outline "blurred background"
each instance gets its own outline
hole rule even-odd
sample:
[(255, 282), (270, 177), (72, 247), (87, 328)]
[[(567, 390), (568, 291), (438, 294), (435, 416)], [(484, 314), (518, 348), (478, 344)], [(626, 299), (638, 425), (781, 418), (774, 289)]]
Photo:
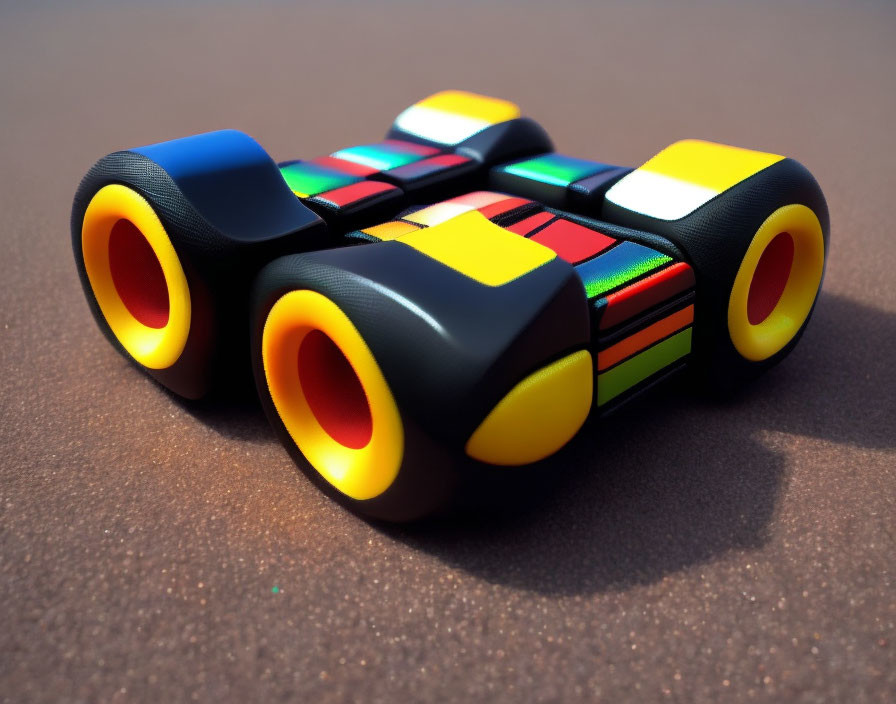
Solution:
[[(896, 5), (887, 1), (621, 2), (321, 2), (0, 3), (0, 210), (3, 214), (0, 352), (0, 701), (314, 700), (319, 701), (744, 701), (888, 701), (895, 689), (893, 567), (896, 562), (896, 415), (893, 346), (896, 341), (896, 262), (890, 221), (896, 140)], [(833, 246), (819, 309), (796, 353), (738, 400), (720, 404), (672, 390), (622, 413), (597, 435), (577, 440), (548, 465), (550, 490), (527, 512), (400, 529), (369, 525), (332, 504), (296, 472), (255, 407), (181, 404), (135, 373), (102, 339), (83, 302), (69, 247), (68, 216), (77, 182), (95, 160), (107, 152), (228, 126), (253, 134), (276, 160), (310, 157), (381, 138), (400, 109), (445, 87), (470, 90), (513, 100), (550, 132), (560, 152), (611, 163), (637, 165), (677, 138), (697, 137), (793, 156), (813, 171), (829, 199)]]

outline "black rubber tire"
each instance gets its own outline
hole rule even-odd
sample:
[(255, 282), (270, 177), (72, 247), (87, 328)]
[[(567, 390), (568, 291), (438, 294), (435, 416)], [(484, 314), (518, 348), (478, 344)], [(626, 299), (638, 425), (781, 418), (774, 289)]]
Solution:
[(811, 310), (804, 323), (788, 344), (770, 357), (761, 361), (750, 361), (738, 352), (728, 331), (728, 304), (736, 275), (756, 232), (769, 216), (781, 207), (792, 204), (804, 205), (816, 214), (822, 229), (826, 263), (829, 247), (829, 217), (826, 202), (818, 183), (807, 169), (793, 159), (784, 159), (761, 171), (713, 199), (686, 217), (673, 221), (664, 221), (627, 210), (609, 201), (604, 204), (603, 217), (610, 222), (644, 230), (666, 237), (680, 249), (694, 268), (696, 280), (696, 298), (692, 372), (706, 388), (714, 393), (730, 393), (783, 360), (797, 344), (811, 316)]

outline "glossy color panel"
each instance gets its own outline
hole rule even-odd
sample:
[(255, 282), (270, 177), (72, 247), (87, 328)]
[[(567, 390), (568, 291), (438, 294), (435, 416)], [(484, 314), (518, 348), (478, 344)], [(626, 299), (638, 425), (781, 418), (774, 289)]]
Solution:
[(296, 162), (280, 168), (280, 172), (291, 190), (297, 195), (304, 198), (360, 181), (361, 177), (309, 162)]
[(701, 140), (682, 140), (671, 145), (652, 158), (639, 169), (668, 176), (710, 189), (718, 193), (724, 192), (745, 179), (783, 159), (784, 156), (745, 149)]
[(487, 220), (478, 211), (472, 210), (433, 227), (423, 228), (399, 238), (398, 241), (487, 286), (500, 286), (521, 277), (557, 257), (553, 251), (529, 240), (515, 235)]
[(412, 153), (424, 158), (432, 157), (440, 153), (440, 149), (435, 147), (420, 144), (399, 139), (386, 139), (377, 144), (386, 149), (391, 149), (405, 153)]
[(616, 167), (604, 164), (553, 153), (549, 153), (534, 158), (503, 166), (496, 169), (506, 173), (556, 186), (566, 187), (575, 181)]
[[(284, 180), (282, 173), (266, 151), (248, 135), (235, 130), (223, 130), (141, 147), (121, 154), (127, 160), (127, 152), (142, 155), (159, 165), (172, 179), (176, 188), (205, 220), (229, 239), (248, 242), (272, 238), (306, 229), (316, 229), (320, 218), (296, 199)], [(239, 197), (221, 197), (225, 193), (239, 194)], [(147, 175), (141, 171), (140, 179)]]
[(623, 285), (628, 282), (671, 261), (671, 257), (643, 245), (625, 240), (602, 255), (577, 266), (576, 270), (583, 280), (588, 298), (600, 296)]
[(404, 180), (412, 180), (426, 177), (438, 172), (447, 170), (471, 163), (471, 159), (458, 155), (444, 154), (401, 166), (387, 171), (388, 175)]
[(694, 319), (694, 306), (690, 305), (666, 317), (661, 319), (623, 339), (598, 353), (598, 370), (603, 371), (655, 343), (692, 324)]
[(439, 224), (459, 215), (473, 210), (473, 206), (447, 202), (440, 202), (409, 214), (402, 217), (402, 219), (417, 224), (427, 226), (433, 226)]
[(509, 231), (519, 235), (525, 236), (554, 219), (556, 217), (553, 213), (547, 212), (539, 212), (518, 222), (505, 228)]
[(377, 169), (353, 162), (328, 156), (311, 159), (312, 163), (346, 173), (362, 177), (365, 177), (377, 173)]
[(479, 207), (478, 210), (488, 219), (494, 219), (517, 208), (532, 204), (532, 201), (524, 198), (511, 197), (506, 198), (486, 206)]
[(435, 94), (409, 107), (396, 118), (394, 125), (397, 129), (429, 141), (447, 145), (457, 144), (492, 125), (519, 117), (520, 113), (518, 106), (507, 101), (460, 91), (445, 91)]
[(718, 191), (672, 177), (643, 170), (636, 170), (618, 181), (606, 194), (607, 200), (631, 211), (662, 220), (676, 220), (688, 215), (718, 195)]
[(606, 194), (607, 200), (623, 208), (657, 219), (671, 221), (685, 217), (717, 196), (758, 172), (783, 159), (780, 155), (765, 153), (697, 140), (683, 140), (669, 146), (636, 170), (621, 179)]
[(382, 240), (391, 240), (419, 229), (419, 226), (405, 221), (392, 221), (363, 229), (362, 232)]
[(468, 205), (475, 209), (481, 209), (484, 207), (504, 201), (511, 200), (511, 198), (505, 194), (492, 191), (474, 191), (450, 199), (446, 202)]
[(356, 163), (381, 171), (385, 171), (429, 157), (439, 153), (436, 149), (397, 140), (386, 140), (379, 143), (355, 146), (335, 152), (330, 156), (334, 158)]
[(362, 181), (344, 187), (322, 193), (315, 197), (314, 201), (320, 202), (335, 208), (344, 208), (353, 204), (390, 191), (400, 192), (398, 188), (386, 183), (374, 181)]
[(532, 239), (552, 249), (563, 259), (572, 264), (576, 264), (591, 258), (615, 243), (616, 239), (561, 218), (546, 227), (532, 236)]
[(692, 268), (684, 262), (679, 262), (668, 267), (610, 295), (605, 298), (595, 302), (595, 306), (603, 309), (599, 325), (601, 331), (623, 323), (641, 312), (691, 288), (696, 284)]
[(687, 355), (691, 349), (692, 328), (689, 327), (654, 345), (603, 373), (597, 375), (597, 405), (602, 406), (627, 390), (648, 378)]

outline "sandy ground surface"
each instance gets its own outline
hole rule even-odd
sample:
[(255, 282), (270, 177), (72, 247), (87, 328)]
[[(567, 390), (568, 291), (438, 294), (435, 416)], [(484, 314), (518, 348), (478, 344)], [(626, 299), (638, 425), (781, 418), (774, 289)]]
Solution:
[[(76, 701), (624, 701), (891, 702), (896, 686), (896, 520), (896, 370), (896, 287), (893, 224), (896, 5), (810, 2), (674, 5), (665, 3), (453, 5), (440, 11), (422, 4), (334, 2), (305, 8), (276, 3), (251, 9), (236, 5), (0, 6), (0, 200), (3, 273), (0, 287), (0, 701)], [(460, 87), (512, 98), (550, 131), (561, 151), (614, 163), (638, 164), (674, 139), (695, 136), (792, 155), (812, 169), (828, 195), (833, 225), (832, 252), (820, 306), (800, 346), (789, 359), (734, 402), (718, 403), (672, 389), (621, 414), (594, 435), (579, 438), (548, 464), (550, 489), (537, 504), (510, 516), (462, 518), (424, 527), (383, 529), (360, 520), (325, 499), (293, 466), (253, 404), (180, 404), (134, 371), (101, 339), (81, 295), (69, 247), (68, 213), (77, 181), (95, 159), (110, 151), (230, 125), (250, 132), (277, 158), (312, 156), (380, 137), (401, 107), (443, 87)]]

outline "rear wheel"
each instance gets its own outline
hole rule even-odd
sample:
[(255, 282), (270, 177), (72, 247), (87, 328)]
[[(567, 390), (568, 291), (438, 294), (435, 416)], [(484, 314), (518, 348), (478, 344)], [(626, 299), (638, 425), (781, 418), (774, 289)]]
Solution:
[(804, 205), (792, 204), (776, 209), (760, 227), (749, 245), (733, 282), (728, 304), (727, 325), (730, 338), (739, 355), (750, 362), (760, 362), (772, 358), (786, 348), (803, 329), (820, 288), (824, 265), (825, 251), (822, 229), (816, 214)]
[(75, 195), (70, 220), (73, 252), (87, 301), (99, 326), (116, 349), (156, 381), (180, 396), (195, 399), (212, 392), (228, 395), (246, 392), (248, 352), (245, 329), (250, 283), (260, 267), (275, 256), (290, 251), (321, 246), (327, 233), (324, 224), (294, 196), (268, 154), (249, 135), (226, 129), (110, 154), (98, 160), (83, 178)]
[(828, 209), (818, 184), (805, 168), (789, 158), (688, 139), (672, 145), (620, 181), (607, 193), (603, 214), (608, 221), (662, 235), (678, 247), (694, 269), (696, 281), (695, 327), (693, 341), (694, 372), (710, 390), (723, 393), (734, 389), (782, 360), (795, 346), (808, 321), (820, 290), (828, 246)]

